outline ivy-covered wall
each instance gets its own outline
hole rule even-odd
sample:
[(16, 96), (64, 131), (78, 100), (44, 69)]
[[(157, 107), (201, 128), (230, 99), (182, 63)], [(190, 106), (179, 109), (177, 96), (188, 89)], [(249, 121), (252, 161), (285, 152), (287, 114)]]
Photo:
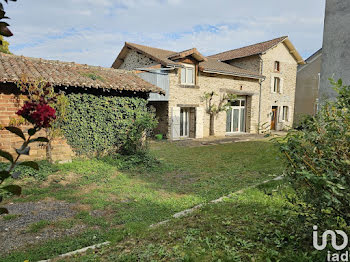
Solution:
[(138, 143), (144, 132), (153, 128), (156, 123), (154, 114), (150, 112), (147, 107), (147, 100), (137, 97), (104, 96), (84, 93), (84, 94), (71, 93), (66, 95), (69, 102), (67, 108), (67, 118), (60, 124), (64, 135), (70, 145), (78, 155), (85, 155), (113, 153), (119, 150), (137, 150), (138, 145), (133, 144)]

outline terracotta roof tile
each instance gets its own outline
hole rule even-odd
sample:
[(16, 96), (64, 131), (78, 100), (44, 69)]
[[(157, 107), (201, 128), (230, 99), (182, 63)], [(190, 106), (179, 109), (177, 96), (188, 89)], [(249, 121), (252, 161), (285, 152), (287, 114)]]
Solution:
[(210, 58), (214, 58), (221, 61), (226, 61), (244, 57), (255, 55), (263, 53), (273, 47), (287, 38), (287, 36), (283, 36), (278, 38), (263, 42), (251, 45), (236, 49), (224, 52), (209, 56)]
[(4, 54), (0, 54), (0, 82), (4, 83), (9, 82), (15, 83), (20, 80), (24, 74), (28, 79), (33, 81), (41, 78), (57, 86), (71, 86), (89, 88), (94, 88), (111, 89), (123, 91), (147, 92), (164, 93), (161, 89), (145, 81), (133, 73), (129, 71), (78, 64), (74, 63), (57, 61), (34, 58)]

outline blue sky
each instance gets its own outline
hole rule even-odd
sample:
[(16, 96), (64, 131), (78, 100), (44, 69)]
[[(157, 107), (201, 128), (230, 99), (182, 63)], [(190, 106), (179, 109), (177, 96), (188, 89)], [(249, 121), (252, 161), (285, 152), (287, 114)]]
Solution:
[(292, 1), (270, 0), (172, 0), (62, 0), (19, 0), (5, 6), (7, 13), (11, 18), (10, 22), (12, 32), (16, 35), (7, 39), (10, 43), (10, 48), (13, 53), (20, 55), (111, 67), (114, 60), (123, 46), (125, 41), (148, 45), (169, 50), (179, 51), (195, 47), (204, 54), (208, 55), (271, 39), (287, 34), (304, 59), (322, 47), (322, 40), (325, 0), (296, 0)]

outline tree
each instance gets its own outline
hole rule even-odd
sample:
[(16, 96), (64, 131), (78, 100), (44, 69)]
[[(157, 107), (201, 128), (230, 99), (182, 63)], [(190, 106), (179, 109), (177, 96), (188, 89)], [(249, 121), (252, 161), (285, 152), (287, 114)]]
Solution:
[(9, 43), (5, 40), (3, 40), (3, 36), (0, 35), (0, 43), (3, 43), (0, 46), (0, 52), (8, 54), (12, 54), (11, 53), (9, 49)]
[(237, 96), (233, 94), (225, 94), (221, 97), (220, 98), (219, 102), (217, 105), (213, 104), (213, 97), (218, 95), (213, 91), (211, 92), (205, 93), (203, 97), (202, 98), (203, 101), (206, 101), (206, 111), (210, 116), (210, 130), (209, 134), (210, 136), (214, 136), (215, 135), (214, 126), (215, 118), (220, 112), (227, 111), (230, 105), (228, 100), (234, 100)]
[[(9, 37), (13, 35), (12, 33), (8, 28), (9, 24), (5, 22), (4, 23), (4, 19), (8, 19), (10, 18), (6, 16), (6, 11), (5, 13), (3, 5), (0, 1), (0, 35), (7, 37)], [(8, 3), (8, 0), (3, 0), (7, 3)], [(9, 0), (12, 1), (18, 1), (16, 0)], [(0, 44), (1, 45), (2, 45), (1, 41)]]
[[(30, 101), (35, 104), (41, 104), (43, 103), (48, 105), (55, 109), (55, 118), (51, 121), (49, 126), (43, 127), (46, 133), (46, 137), (48, 138), (48, 142), (46, 145), (46, 157), (49, 162), (53, 162), (52, 155), (52, 141), (56, 138), (61, 136), (61, 130), (59, 126), (59, 123), (65, 120), (68, 102), (67, 98), (66, 98), (62, 92), (55, 92), (54, 87), (49, 83), (41, 79), (35, 81), (31, 81), (24, 75), (23, 75), (17, 85), (21, 92), (27, 97), (25, 101)], [(14, 120), (15, 126), (17, 122), (20, 126), (24, 122), (20, 120), (15, 122)]]

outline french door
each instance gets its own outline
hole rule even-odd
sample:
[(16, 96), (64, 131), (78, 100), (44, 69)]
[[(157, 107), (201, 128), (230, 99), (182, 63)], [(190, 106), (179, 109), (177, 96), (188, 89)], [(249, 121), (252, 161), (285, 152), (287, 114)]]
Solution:
[(180, 137), (189, 137), (189, 108), (181, 108), (180, 111)]
[(245, 126), (246, 118), (245, 120), (246, 112), (246, 99), (244, 98), (239, 98), (235, 100), (231, 102), (230, 101), (231, 106), (229, 110), (227, 111), (226, 132), (229, 133), (245, 132)]

